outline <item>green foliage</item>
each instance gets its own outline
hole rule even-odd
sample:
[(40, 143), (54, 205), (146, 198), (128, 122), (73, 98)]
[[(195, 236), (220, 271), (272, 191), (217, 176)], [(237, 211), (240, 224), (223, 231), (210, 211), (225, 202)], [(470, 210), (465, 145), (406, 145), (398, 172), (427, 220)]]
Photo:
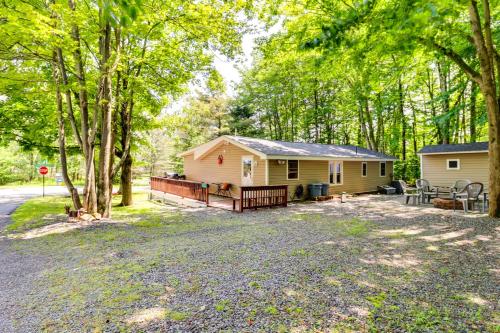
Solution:
[[(460, 68), (450, 60), (429, 47), (429, 43), (436, 42), (454, 49), (476, 69), (475, 53), (459, 38), (455, 38), (457, 30), (465, 36), (470, 35), (470, 26), (467, 19), (463, 19), (467, 12), (466, 3), (443, 1), (364, 1), (360, 2), (318, 1), (304, 2), (282, 1), (278, 11), (269, 15), (284, 17), (283, 29), (272, 35), (258, 40), (254, 65), (243, 73), (243, 79), (239, 87), (231, 122), (236, 129), (246, 126), (242, 134), (257, 135), (279, 140), (358, 145), (394, 155), (403, 161), (395, 167), (394, 177), (412, 181), (418, 177), (419, 166), (416, 162), (416, 154), (421, 147), (428, 144), (484, 141), (487, 137), (485, 100)], [(494, 34), (499, 34), (499, 28), (494, 26)], [(498, 13), (498, 6), (492, 6), (494, 12)]]
[[(177, 1), (127, 0), (56, 1), (48, 2), (14, 0), (0, 7), (2, 39), (0, 43), (0, 146), (15, 140), (25, 150), (36, 149), (45, 155), (51, 156), (57, 154), (56, 86), (63, 92), (63, 103), (67, 150), (72, 154), (84, 154), (77, 143), (77, 132), (70, 124), (70, 106), (73, 111), (76, 127), (82, 122), (82, 114), (79, 91), (83, 87), (88, 95), (90, 123), (100, 117), (98, 106), (94, 105), (100, 93), (99, 85), (103, 76), (103, 64), (98, 63), (103, 57), (104, 27), (108, 24), (112, 27), (109, 65), (111, 66), (114, 115), (116, 122), (114, 129), (117, 158), (123, 153), (128, 129), (125, 125), (128, 111), (131, 115), (131, 142), (132, 155), (147, 148), (151, 142), (143, 140), (144, 132), (150, 132), (158, 128), (161, 114), (172, 102), (185, 94), (190, 84), (203, 75), (207, 76), (207, 89), (217, 112), (223, 112), (225, 101), (219, 97), (224, 93), (223, 79), (212, 67), (214, 52), (232, 58), (241, 51), (240, 41), (247, 24), (244, 19), (246, 14), (250, 15), (251, 1), (235, 1), (225, 2), (206, 0), (194, 2)], [(67, 74), (67, 85), (54, 81), (55, 53), (60, 51)], [(79, 63), (75, 55), (78, 45), (86, 80), (85, 87), (79, 86)], [(141, 160), (153, 170), (156, 157)], [(100, 139), (100, 121), (97, 127), (97, 147)], [(75, 28), (79, 30), (80, 42), (75, 41)], [(64, 94), (69, 90), (69, 97)]]
[(414, 184), (416, 180), (420, 178), (420, 161), (418, 156), (412, 156), (406, 160), (399, 160), (394, 162), (394, 179), (403, 179), (408, 181), (409, 183)]

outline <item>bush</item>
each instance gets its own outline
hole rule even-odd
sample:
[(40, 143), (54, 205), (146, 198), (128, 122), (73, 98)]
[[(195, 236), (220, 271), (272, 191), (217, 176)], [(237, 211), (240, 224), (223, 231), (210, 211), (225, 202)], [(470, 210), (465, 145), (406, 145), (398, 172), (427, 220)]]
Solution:
[(420, 159), (416, 156), (412, 156), (408, 159), (403, 161), (399, 160), (394, 162), (394, 179), (400, 179), (404, 180), (409, 183), (413, 184), (420, 176)]

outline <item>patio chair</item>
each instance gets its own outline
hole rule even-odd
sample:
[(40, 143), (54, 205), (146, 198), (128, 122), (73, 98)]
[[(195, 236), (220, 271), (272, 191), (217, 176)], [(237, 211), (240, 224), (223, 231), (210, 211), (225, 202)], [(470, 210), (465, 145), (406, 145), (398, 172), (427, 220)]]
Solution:
[(427, 198), (427, 202), (430, 203), (430, 199), (433, 198), (437, 198), (439, 195), (439, 188), (437, 187), (432, 187), (427, 179), (417, 179), (416, 184), (417, 190), (418, 188), (422, 196), (422, 202), (425, 202), (426, 197)]
[(229, 183), (215, 183), (216, 187), (217, 185), (216, 195), (218, 195), (226, 197), (230, 197), (232, 196), (231, 193), (230, 188), (231, 190), (231, 184)]
[(467, 185), (471, 183), (473, 183), (469, 180), (466, 179), (462, 180), (458, 180), (451, 186), (450, 187), (446, 186), (438, 186), (439, 190), (439, 194), (447, 195), (452, 199), (454, 195), (454, 193), (458, 194), (459, 193), (465, 193), (464, 190)]
[(483, 184), (478, 182), (473, 182), (475, 183), (470, 183), (466, 185), (463, 191), (458, 193), (453, 193), (454, 205), (454, 211), (455, 209), (455, 201), (461, 201), (463, 205), (464, 212), (468, 212), (469, 204), (472, 204), (472, 211), (474, 208), (474, 204), (480, 200), (479, 197), (483, 190)]
[(479, 200), (481, 207), (482, 214), (483, 212), (484, 214), (486, 210), (489, 206), (489, 195), (488, 191), (483, 189), (483, 191), (482, 195), (479, 196)]
[(470, 180), (465, 179), (463, 180), (457, 180), (453, 186), (452, 185), (450, 194), (453, 195), (453, 193), (457, 193), (457, 194), (461, 193), (465, 193), (465, 190), (466, 186), (472, 183)]
[(403, 194), (405, 199), (406, 204), (408, 204), (410, 198), (413, 198), (413, 204), (415, 205), (420, 203), (421, 196), (420, 192), (418, 188), (410, 187), (404, 181), (400, 180), (399, 181), (399, 182), (403, 190)]

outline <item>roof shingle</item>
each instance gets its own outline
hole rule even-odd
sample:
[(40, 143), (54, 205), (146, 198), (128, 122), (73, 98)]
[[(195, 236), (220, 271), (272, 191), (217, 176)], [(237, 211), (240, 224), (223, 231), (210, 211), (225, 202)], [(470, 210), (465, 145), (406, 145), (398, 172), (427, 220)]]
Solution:
[(371, 159), (378, 159), (395, 160), (396, 158), (380, 152), (376, 152), (368, 149), (351, 145), (335, 145), (295, 142), (290, 142), (261, 139), (237, 136), (227, 136), (227, 137), (255, 150), (267, 155), (324, 157), (337, 157), (348, 158)]
[(451, 153), (455, 152), (458, 153), (463, 152), (488, 151), (488, 142), (474, 142), (476, 143), (456, 144), (446, 144), (432, 145), (428, 145), (424, 147), (418, 152), (419, 154), (442, 153)]

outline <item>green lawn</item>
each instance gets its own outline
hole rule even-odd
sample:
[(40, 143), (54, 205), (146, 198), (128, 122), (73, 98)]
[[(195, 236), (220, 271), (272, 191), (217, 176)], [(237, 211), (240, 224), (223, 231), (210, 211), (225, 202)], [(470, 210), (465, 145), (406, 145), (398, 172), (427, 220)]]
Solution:
[[(28, 200), (15, 211), (12, 215), (12, 223), (5, 229), (9, 232), (21, 232), (36, 228), (53, 223), (66, 220), (64, 216), (65, 212), (64, 207), (67, 205), (72, 206), (71, 198), (62, 196), (47, 196), (45, 197), (39, 197)], [(121, 200), (120, 196), (113, 196), (113, 218), (117, 219), (121, 219), (135, 215), (149, 212), (157, 207), (155, 204), (147, 200), (147, 194), (143, 192), (134, 193), (135, 204), (133, 206), (125, 207), (118, 206)]]
[(28, 200), (15, 211), (12, 215), (12, 223), (6, 227), (7, 231), (12, 232), (26, 231), (27, 230), (40, 227), (54, 222), (54, 216), (56, 215), (65, 214), (64, 206), (72, 204), (70, 198), (61, 197), (47, 196), (45, 197), (34, 198)]

